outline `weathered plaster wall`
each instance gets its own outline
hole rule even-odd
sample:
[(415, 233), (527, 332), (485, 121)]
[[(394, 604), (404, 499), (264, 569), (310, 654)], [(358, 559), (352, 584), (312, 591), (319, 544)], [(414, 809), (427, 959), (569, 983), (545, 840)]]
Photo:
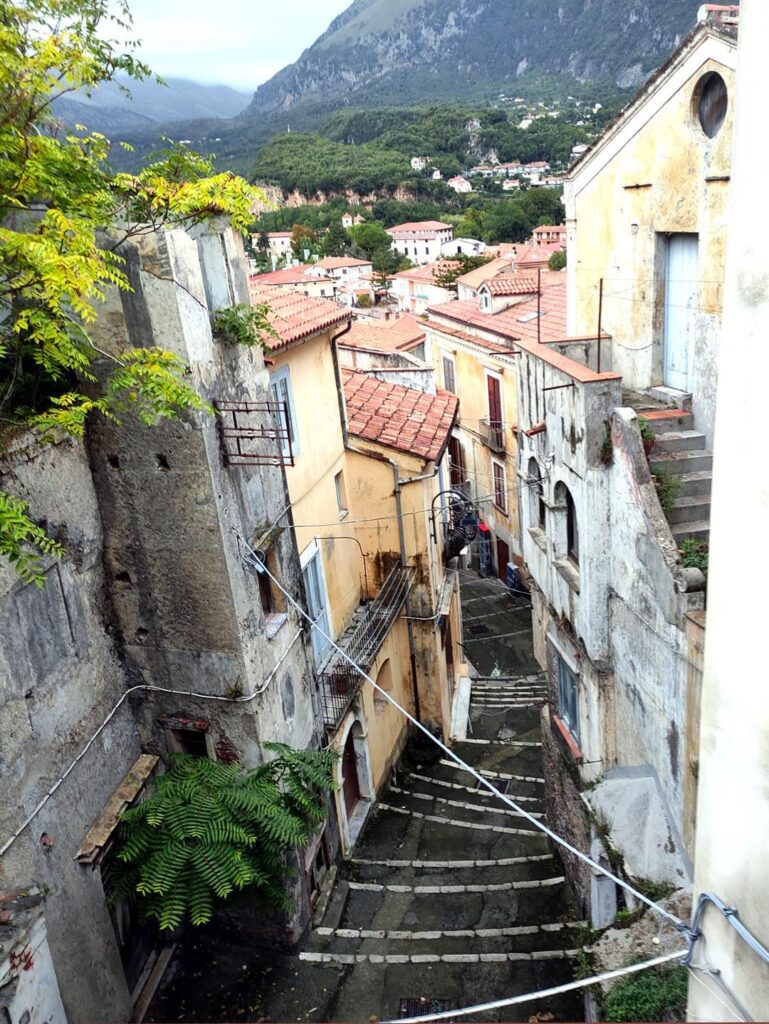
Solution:
[[(564, 193), (569, 225), (569, 333), (595, 334), (598, 321), (598, 282), (604, 278), (603, 328), (613, 336), (612, 359), (626, 386), (637, 390), (663, 383), (662, 350), (665, 236), (670, 233), (698, 233), (699, 259), (694, 350), (691, 357), (691, 386), (695, 424), (712, 442), (723, 287), (733, 125), (735, 48), (725, 40), (706, 34), (699, 37), (664, 76), (642, 92), (636, 106), (616, 128), (608, 131), (597, 151), (578, 166)], [(725, 124), (714, 139), (708, 139), (700, 126), (692, 95), (701, 76), (715, 70), (725, 79), (731, 98)]]
[[(0, 994), (0, 1010), (9, 1024), (66, 1024), (67, 1019), (48, 942), (44, 915), (41, 909), (37, 908), (22, 914), (30, 919), (26, 925), (15, 930), (14, 940), (8, 949), (4, 941), (5, 935), (0, 935)], [(11, 927), (0, 926), (3, 933), (13, 929), (15, 912), (7, 912), (8, 904), (4, 901), (5, 916), (11, 918)], [(31, 902), (42, 899), (38, 896), (21, 897), (19, 902)]]
[[(63, 773), (124, 694), (127, 680), (110, 630), (102, 556), (102, 525), (84, 446), (71, 441), (41, 449), (26, 435), (4, 453), (0, 465), (0, 486), (28, 501), (32, 516), (65, 541), (67, 556), (60, 562), (50, 562), (43, 589), (21, 583), (6, 562), (0, 564), (0, 777), (0, 845), (10, 838)], [(127, 701), (81, 762), (2, 858), (3, 887), (26, 886), (31, 880), (50, 889), (46, 906), (49, 945), (60, 981), (62, 997), (70, 1022), (127, 1020), (131, 1006), (98, 871), (83, 868), (73, 859), (87, 830), (140, 752), (139, 738)], [(45, 833), (53, 843), (47, 847), (40, 842)]]

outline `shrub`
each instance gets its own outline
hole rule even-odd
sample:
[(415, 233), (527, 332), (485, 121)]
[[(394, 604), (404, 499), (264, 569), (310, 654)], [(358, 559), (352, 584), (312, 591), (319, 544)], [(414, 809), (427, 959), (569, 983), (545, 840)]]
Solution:
[(672, 970), (651, 970), (621, 979), (604, 998), (604, 1019), (608, 1022), (620, 1022), (685, 1020), (688, 980), (687, 970), (683, 967), (677, 967)]

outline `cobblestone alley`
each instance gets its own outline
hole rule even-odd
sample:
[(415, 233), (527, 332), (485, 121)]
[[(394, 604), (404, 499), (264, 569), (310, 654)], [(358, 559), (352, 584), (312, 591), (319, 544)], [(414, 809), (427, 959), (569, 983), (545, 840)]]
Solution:
[[(581, 926), (558, 860), (552, 856), (547, 839), (528, 822), (477, 787), (474, 779), (443, 756), (421, 764), (404, 757), (395, 781), (372, 814), (350, 861), (343, 864), (321, 925), (313, 931), (299, 956), (258, 960), (241, 955), (234, 970), (225, 949), (213, 957), (216, 965), (186, 964), (201, 973), (199, 991), (178, 992), (171, 976), (153, 1006), (153, 1020), (363, 1021), (392, 1019), (414, 1012), (456, 1008), (548, 987), (571, 979)], [(467, 572), (462, 579), (465, 651), (478, 676), (473, 684), (467, 741), (455, 744), (456, 753), (504, 789), (533, 815), (542, 816), (544, 808), (539, 716), (547, 689), (531, 650), (530, 610), (507, 594), (501, 583)], [(527, 1020), (538, 1013), (569, 1021), (582, 1019), (581, 997), (570, 995), (471, 1018), (475, 1020)], [(181, 954), (195, 959), (194, 949)]]

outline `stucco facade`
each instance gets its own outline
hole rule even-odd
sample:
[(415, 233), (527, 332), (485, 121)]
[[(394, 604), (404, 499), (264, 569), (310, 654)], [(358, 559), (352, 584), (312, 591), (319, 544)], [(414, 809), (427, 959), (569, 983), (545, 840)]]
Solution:
[[(722, 304), (733, 132), (736, 43), (732, 30), (702, 24), (642, 90), (615, 123), (574, 165), (566, 182), (564, 194), (568, 230), (569, 334), (596, 335), (599, 321), (600, 282), (603, 278), (601, 325), (613, 338), (613, 363), (628, 389), (643, 390), (653, 386), (669, 386), (690, 394), (696, 429), (703, 431), (712, 445)], [(689, 318), (683, 373), (674, 373), (671, 334), (679, 325), (670, 321), (671, 308), (666, 306), (666, 291), (672, 295), (668, 273), (671, 239), (688, 238), (696, 249), (696, 259), (681, 285), (686, 296), (671, 298), (674, 316)], [(709, 76), (716, 74), (724, 81), (727, 96), (724, 119), (713, 138), (708, 136), (700, 121), (700, 96)]]

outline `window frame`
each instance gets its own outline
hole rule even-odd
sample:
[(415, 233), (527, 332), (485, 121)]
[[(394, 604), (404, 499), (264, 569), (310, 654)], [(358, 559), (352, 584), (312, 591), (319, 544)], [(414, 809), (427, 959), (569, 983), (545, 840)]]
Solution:
[[(444, 390), (448, 391), (455, 395), (458, 393), (456, 387), (456, 359), (454, 355), (443, 350), (441, 353), (442, 361), (442, 374), (444, 386)], [(446, 368), (450, 366), (452, 386), (449, 386), (446, 373)]]
[(287, 407), (288, 416), (286, 420), (281, 412), (277, 414), (284, 429), (288, 430), (290, 442), (283, 445), (282, 455), (287, 456), (291, 451), (295, 457), (300, 451), (299, 435), (297, 427), (296, 408), (291, 381), (290, 367), (286, 365), (277, 369), (270, 374), (270, 391), (273, 402), (279, 405), (284, 401), (275, 391), (280, 384), (285, 384), (285, 390), (286, 394), (285, 403)]
[(579, 675), (560, 653), (556, 649), (556, 674), (558, 705), (558, 717), (572, 736), (577, 746), (581, 748), (580, 735), (579, 708), (579, 690), (578, 681)]
[(334, 476), (334, 481), (337, 505), (340, 519), (345, 518), (349, 513), (349, 503), (347, 497), (346, 486), (344, 478), (344, 470), (339, 470)]
[[(505, 515), (508, 515), (507, 488), (507, 476), (505, 464), (497, 460), (491, 459), (494, 490), (494, 496), (493, 501), (494, 507)], [(501, 481), (498, 477), (498, 470), (500, 475)]]
[(566, 518), (566, 553), (567, 557), (574, 565), (578, 567), (580, 563), (579, 522), (573, 497), (569, 489), (564, 484), (565, 490)]
[(530, 494), (530, 526), (539, 529), (544, 533), (547, 531), (547, 507), (544, 494), (544, 481), (539, 461), (532, 455), (529, 460), (528, 471)]

